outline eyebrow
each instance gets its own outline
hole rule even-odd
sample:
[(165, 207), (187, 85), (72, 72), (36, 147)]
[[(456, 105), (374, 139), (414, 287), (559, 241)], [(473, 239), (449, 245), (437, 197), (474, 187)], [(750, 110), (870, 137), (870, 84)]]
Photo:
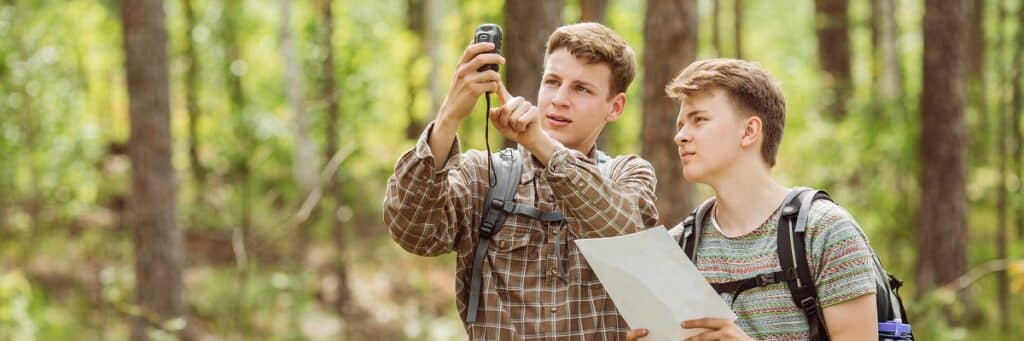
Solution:
[(685, 115), (686, 119), (689, 119), (696, 114), (704, 112), (706, 110), (700, 109), (696, 109), (698, 110), (693, 110), (686, 113)]

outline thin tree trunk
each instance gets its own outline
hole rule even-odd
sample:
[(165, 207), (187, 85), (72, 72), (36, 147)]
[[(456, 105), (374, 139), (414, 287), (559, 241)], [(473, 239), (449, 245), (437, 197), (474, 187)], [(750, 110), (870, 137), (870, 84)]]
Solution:
[[(322, 65), (322, 71), (324, 75), (323, 93), (327, 102), (327, 114), (325, 127), (326, 145), (325, 161), (329, 159), (339, 149), (339, 137), (338, 133), (339, 125), (339, 102), (340, 94), (336, 88), (333, 39), (334, 24), (331, 0), (320, 0), (323, 24), (321, 33), (323, 46), (327, 52)], [(333, 200), (326, 216), (329, 217), (331, 229), (338, 255), (334, 265), (334, 270), (338, 280), (338, 292), (337, 299), (334, 303), (334, 310), (339, 317), (344, 319), (350, 315), (351, 298), (348, 277), (347, 262), (348, 243), (344, 223), (338, 219), (337, 213), (342, 204), (343, 197), (338, 184), (336, 173), (329, 178), (327, 186), (329, 195)]]
[(734, 0), (733, 12), (734, 28), (733, 32), (734, 36), (735, 52), (735, 57), (738, 59), (743, 59), (744, 57), (742, 45), (743, 29), (743, 0)]
[[(418, 76), (414, 69), (415, 63), (424, 55), (428, 54), (426, 44), (428, 38), (428, 9), (430, 4), (425, 4), (436, 0), (406, 0), (407, 8), (406, 15), (408, 22), (408, 28), (416, 37), (414, 52), (409, 57), (406, 63), (406, 80), (408, 100), (406, 112), (407, 112), (408, 122), (406, 126), (406, 138), (415, 140), (419, 137), (425, 127), (424, 122), (417, 117), (421, 114), (416, 105), (419, 94), (423, 89), (424, 84), (428, 85), (428, 101), (433, 99), (433, 88), (429, 88), (434, 84), (431, 77), (436, 78), (437, 73), (433, 64), (435, 60), (430, 60), (431, 65), (426, 82), (417, 81)], [(434, 110), (432, 102), (429, 110)], [(429, 20), (432, 24), (436, 20)]]
[[(198, 153), (199, 145), (197, 128), (200, 115), (197, 92), (199, 85), (199, 65), (194, 46), (193, 33), (195, 26), (195, 16), (191, 0), (181, 0), (182, 8), (185, 18), (186, 29), (185, 50), (185, 63), (186, 71), (185, 98), (187, 115), (189, 119), (188, 126), (188, 144), (189, 166), (196, 184), (196, 200), (200, 199), (205, 191), (205, 179), (207, 171), (200, 161)], [(196, 204), (201, 201), (195, 200)]]
[(918, 244), (917, 279), (920, 293), (928, 292), (932, 287), (950, 282), (966, 271), (967, 211), (966, 178), (966, 151), (967, 137), (964, 119), (965, 97), (965, 64), (967, 44), (966, 2), (962, 0), (926, 0), (923, 25), (924, 35), (923, 85), (921, 93), (920, 191), (921, 196), (916, 235)]
[(984, 22), (985, 0), (975, 0), (969, 2), (969, 25), (970, 31), (968, 61), (968, 89), (970, 105), (977, 114), (977, 118), (971, 130), (972, 134), (971, 149), (979, 152), (973, 155), (976, 160), (987, 164), (989, 152), (989, 126), (986, 84), (984, 75), (986, 40), (985, 42)]
[[(532, 103), (537, 104), (537, 96), (544, 68), (545, 52), (545, 45), (550, 34), (561, 25), (561, 16), (564, 5), (564, 0), (518, 0), (505, 2), (505, 22), (502, 52), (506, 58), (505, 73), (506, 87), (512, 95), (523, 97)], [(516, 143), (506, 140), (505, 147), (514, 147)]]
[[(304, 108), (299, 62), (295, 54), (295, 41), (291, 27), (291, 0), (280, 0), (281, 14), (280, 34), (282, 55), (284, 62), (284, 85), (287, 99), (291, 107), (293, 121), (294, 143), (293, 176), (298, 186), (301, 197), (306, 197), (318, 184), (318, 168), (319, 163), (316, 146), (310, 135), (310, 124), (309, 117)], [(293, 252), (296, 259), (301, 261), (311, 238), (311, 223), (306, 222), (299, 224)]]
[(281, 0), (281, 21), (280, 30), (282, 54), (285, 64), (284, 72), (285, 88), (288, 101), (292, 109), (295, 143), (294, 150), (295, 156), (293, 174), (295, 179), (304, 195), (309, 193), (317, 185), (318, 165), (316, 146), (310, 136), (310, 122), (309, 117), (305, 110), (302, 90), (301, 73), (298, 59), (295, 54), (295, 41), (291, 27), (291, 0)]
[(712, 0), (712, 45), (714, 52), (716, 56), (723, 56), (722, 50), (721, 39), (720, 15), (721, 9), (721, 0)]
[(815, 21), (819, 63), (821, 68), (825, 73), (824, 85), (826, 89), (825, 106), (824, 110), (827, 116), (837, 121), (844, 119), (846, 115), (846, 104), (852, 89), (851, 78), (850, 53), (850, 46), (848, 28), (848, 0), (815, 0)]
[(440, 72), (440, 48), (442, 43), (440, 30), (441, 24), (441, 20), (444, 15), (443, 0), (423, 0), (427, 15), (424, 21), (425, 26), (424, 45), (429, 62), (428, 75), (429, 91), (431, 100), (430, 105), (432, 115), (438, 112), (440, 106), (443, 102), (447, 92), (443, 87), (442, 76)]
[[(250, 156), (251, 150), (239, 150), (231, 152), (231, 172), (237, 189), (236, 196), (239, 202), (240, 222), (232, 230), (232, 248), (235, 258), (238, 274), (235, 307), (236, 330), (244, 335), (249, 329), (246, 311), (245, 295), (248, 279), (248, 261), (247, 248), (251, 225), (251, 187), (250, 182), (251, 174)], [(231, 105), (232, 120), (234, 125), (234, 134), (239, 146), (252, 146), (251, 131), (246, 114), (246, 102), (241, 78), (246, 72), (245, 64), (241, 57), (237, 33), (238, 27), (236, 14), (243, 13), (240, 2), (225, 0), (225, 13), (232, 13), (223, 19), (223, 34), (227, 57), (224, 62), (227, 89)]]
[[(997, 247), (997, 257), (1002, 260), (1008, 260), (1009, 229), (1008, 190), (1007, 149), (1009, 125), (1006, 109), (1006, 102), (1003, 89), (1007, 84), (1005, 73), (999, 71), (997, 78), (995, 109), (997, 127), (995, 144), (998, 172), (998, 183), (996, 203), (997, 213), (997, 233), (995, 239)], [(1004, 33), (1003, 29), (1007, 14), (1005, 4), (1001, 1), (997, 1), (995, 5), (998, 13), (996, 26), (998, 28), (994, 43), (996, 70), (1005, 70), (1006, 66), (1005, 55)], [(1009, 279), (1008, 274), (1005, 270), (997, 272), (998, 293), (1000, 317), (1000, 328), (1005, 332), (1008, 327), (1008, 319)]]
[(581, 17), (579, 21), (582, 22), (593, 22), (604, 23), (606, 11), (609, 1), (607, 0), (580, 0)]
[(1021, 119), (1024, 102), (1023, 84), (1024, 68), (1020, 62), (1024, 56), (1024, 29), (1020, 23), (1024, 23), (1024, 3), (1018, 6), (1016, 50), (1010, 60), (1016, 61), (1015, 66), (1015, 75), (1012, 86), (1013, 92), (1013, 97), (1010, 122), (1014, 160), (1014, 168), (1017, 172), (1016, 176), (1018, 180), (1014, 189), (1016, 196), (1016, 223), (1018, 235), (1024, 237), (1024, 197), (1022, 193), (1024, 177), (1024, 133), (1021, 126)]
[(169, 80), (163, 2), (152, 0), (125, 0), (121, 4), (125, 64), (131, 123), (130, 152), (132, 171), (131, 223), (134, 231), (136, 287), (137, 302), (142, 311), (133, 319), (132, 340), (147, 340), (147, 328), (162, 325), (171, 320), (187, 319), (182, 272), (184, 257), (181, 234), (176, 221), (176, 200), (175, 171), (171, 160), (172, 152), (169, 99)]
[(642, 150), (644, 157), (652, 163), (659, 178), (656, 190), (661, 223), (668, 225), (674, 224), (682, 220), (695, 204), (694, 186), (684, 180), (676, 149), (672, 143), (674, 133), (672, 129), (666, 129), (666, 122), (675, 122), (678, 106), (675, 101), (667, 97), (663, 89), (673, 77), (696, 58), (698, 38), (698, 8), (695, 0), (670, 1), (648, 0), (646, 9), (644, 29), (643, 121)]
[(873, 83), (876, 90), (876, 95), (888, 102), (902, 100), (904, 92), (902, 82), (901, 61), (897, 43), (898, 29), (896, 19), (896, 0), (872, 0), (872, 40), (874, 47)]

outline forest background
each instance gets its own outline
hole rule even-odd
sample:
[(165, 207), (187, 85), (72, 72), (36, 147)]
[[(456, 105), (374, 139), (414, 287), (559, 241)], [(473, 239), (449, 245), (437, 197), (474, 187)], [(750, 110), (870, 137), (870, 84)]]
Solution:
[[(1023, 0), (785, 0), (528, 0), (488, 1), (452, 0), (169, 0), (0, 0), (0, 339), (319, 339), (456, 340), (465, 338), (454, 304), (454, 257), (423, 258), (407, 254), (391, 241), (380, 219), (384, 185), (400, 154), (410, 148), (445, 96), (457, 59), (479, 23), (499, 23), (506, 29), (504, 79), (513, 93), (535, 100), (546, 37), (557, 25), (599, 20), (620, 33), (636, 51), (640, 68), (622, 119), (609, 126), (599, 145), (611, 154), (638, 153), (653, 162), (659, 175), (658, 202), (664, 224), (673, 225), (710, 191), (683, 182), (671, 138), (677, 104), (663, 95), (664, 84), (685, 65), (697, 58), (738, 57), (758, 62), (781, 82), (789, 106), (786, 132), (775, 174), (786, 184), (826, 188), (856, 216), (888, 270), (903, 277), (914, 329), (920, 340), (1015, 339), (1024, 337), (1024, 289), (1024, 210), (1022, 150), (1024, 6)], [(484, 148), (483, 103), (460, 131), (465, 148)], [(492, 146), (501, 146), (500, 136), (491, 133)]]

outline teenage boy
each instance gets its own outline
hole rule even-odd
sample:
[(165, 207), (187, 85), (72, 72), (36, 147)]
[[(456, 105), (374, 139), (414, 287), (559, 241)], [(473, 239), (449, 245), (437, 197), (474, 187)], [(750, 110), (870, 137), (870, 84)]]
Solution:
[[(681, 100), (675, 139), (685, 178), (689, 181), (709, 185), (715, 192), (714, 205), (703, 224), (695, 252), (695, 264), (711, 284), (737, 281), (781, 270), (777, 250), (777, 229), (783, 203), (791, 191), (774, 180), (771, 174), (782, 137), (786, 111), (782, 91), (762, 68), (750, 62), (732, 59), (711, 59), (695, 62), (684, 69), (666, 88), (667, 95)], [(847, 211), (827, 200), (817, 200), (810, 206), (805, 241), (806, 256), (827, 330), (832, 340), (877, 340), (875, 285), (871, 254), (865, 237), (857, 224)], [(738, 317), (736, 321), (707, 318), (681, 322), (681, 328), (704, 328), (709, 329), (690, 340), (806, 340), (811, 338), (807, 315), (793, 301), (786, 282), (751, 288), (736, 295), (726, 292), (720, 294), (732, 307)], [(644, 329), (630, 331), (629, 340), (648, 334)]]
[[(471, 44), (464, 52), (445, 101), (434, 122), (428, 125), (414, 148), (402, 155), (388, 184), (384, 205), (384, 219), (393, 240), (406, 250), (417, 255), (434, 256), (454, 251), (457, 255), (456, 276), (457, 306), (470, 340), (564, 339), (613, 340), (624, 338), (628, 327), (574, 243), (573, 239), (615, 236), (634, 232), (656, 224), (655, 179), (652, 165), (634, 154), (610, 159), (610, 174), (604, 176), (597, 165), (596, 140), (605, 125), (621, 116), (626, 103), (625, 93), (635, 74), (635, 57), (622, 38), (607, 27), (591, 22), (560, 27), (549, 36), (537, 106), (507, 93), (496, 71), (480, 71), (482, 65), (505, 63), (501, 55), (482, 53), (495, 48), (489, 43)], [(484, 92), (495, 92), (502, 104), (488, 113), (491, 123), (508, 138), (519, 143), (518, 152), (524, 162), (515, 197), (517, 203), (548, 212), (562, 212), (564, 220), (538, 219), (521, 214), (509, 214), (502, 228), (490, 237), (479, 271), (480, 278), (473, 278), (475, 249), (481, 242), (481, 220), (490, 178), (487, 153), (479, 150), (461, 151), (456, 131)]]

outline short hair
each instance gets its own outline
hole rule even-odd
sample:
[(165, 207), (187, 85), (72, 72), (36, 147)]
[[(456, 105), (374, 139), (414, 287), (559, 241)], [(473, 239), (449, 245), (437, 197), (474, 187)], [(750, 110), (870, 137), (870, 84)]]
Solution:
[(679, 73), (664, 89), (670, 98), (679, 98), (716, 88), (724, 88), (733, 104), (742, 112), (748, 116), (758, 116), (762, 121), (763, 143), (761, 149), (762, 157), (770, 166), (774, 166), (784, 130), (786, 109), (785, 100), (781, 88), (764, 69), (755, 63), (737, 59), (718, 58), (697, 61), (692, 63)]
[(558, 27), (549, 37), (546, 49), (546, 56), (559, 49), (566, 48), (574, 57), (583, 59), (590, 63), (603, 63), (609, 66), (611, 73), (609, 98), (619, 93), (624, 93), (635, 77), (636, 63), (633, 51), (620, 36), (609, 28), (599, 23), (585, 22)]

